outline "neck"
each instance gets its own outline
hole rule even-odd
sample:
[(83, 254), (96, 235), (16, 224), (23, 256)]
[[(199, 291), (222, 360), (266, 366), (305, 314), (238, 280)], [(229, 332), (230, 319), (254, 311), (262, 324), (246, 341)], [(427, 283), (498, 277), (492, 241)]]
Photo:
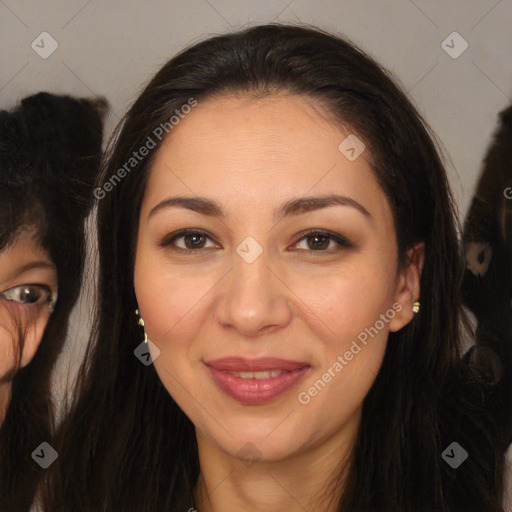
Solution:
[(10, 401), (11, 393), (11, 381), (0, 381), (0, 425), (3, 423), (7, 410)]
[(196, 429), (201, 470), (194, 492), (195, 502), (199, 512), (227, 512), (243, 510), (248, 512), (265, 510), (267, 512), (298, 512), (311, 511), (336, 512), (343, 490), (349, 467), (350, 457), (355, 442), (360, 421), (360, 414), (352, 422), (346, 425), (344, 431), (317, 441), (307, 449), (296, 453), (283, 460), (260, 461), (250, 464), (229, 455)]

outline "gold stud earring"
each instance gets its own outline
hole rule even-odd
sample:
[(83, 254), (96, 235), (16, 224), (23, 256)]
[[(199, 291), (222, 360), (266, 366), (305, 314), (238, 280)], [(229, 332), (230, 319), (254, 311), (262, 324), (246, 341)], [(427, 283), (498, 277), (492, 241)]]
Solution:
[(144, 326), (144, 321), (140, 315), (138, 308), (137, 310), (136, 308), (135, 313), (138, 317), (139, 315), (139, 318), (138, 325), (142, 326), (144, 330), (144, 343), (147, 343), (148, 341), (147, 335)]
[(418, 312), (420, 308), (420, 303), (419, 301), (415, 301), (413, 305), (412, 311), (415, 313), (419, 313)]

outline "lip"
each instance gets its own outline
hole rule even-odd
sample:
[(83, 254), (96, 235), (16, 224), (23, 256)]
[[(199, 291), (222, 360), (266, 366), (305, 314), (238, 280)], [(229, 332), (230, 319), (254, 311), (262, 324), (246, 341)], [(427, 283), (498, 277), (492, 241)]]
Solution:
[(263, 371), (277, 369), (290, 372), (310, 365), (306, 362), (299, 362), (272, 357), (268, 357), (253, 359), (247, 359), (240, 357), (227, 357), (208, 361), (205, 362), (206, 365), (214, 368), (220, 371), (232, 371), (236, 372), (249, 371)]
[[(301, 379), (310, 371), (311, 367), (307, 362), (299, 362), (276, 358), (245, 359), (238, 357), (228, 357), (204, 362), (211, 374), (216, 385), (225, 393), (232, 398), (244, 404), (253, 405), (267, 403), (277, 398), (298, 384)], [(262, 379), (251, 378), (245, 379), (228, 372), (253, 372), (279, 370), (285, 372), (278, 376)]]

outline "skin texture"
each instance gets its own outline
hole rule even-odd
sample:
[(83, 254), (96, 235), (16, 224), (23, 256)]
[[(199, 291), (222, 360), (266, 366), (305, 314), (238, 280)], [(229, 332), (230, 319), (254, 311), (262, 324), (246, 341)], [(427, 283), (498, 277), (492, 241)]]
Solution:
[[(45, 301), (50, 294), (57, 294), (57, 271), (48, 254), (39, 246), (35, 230), (28, 228), (21, 232), (13, 244), (0, 253), (0, 424), (4, 417), (10, 398), (12, 378), (18, 369), (27, 365), (33, 358), (39, 346), (50, 315), (49, 303)], [(21, 295), (17, 295), (12, 301), (1, 295), (6, 291), (21, 286), (25, 287), (28, 285), (35, 285), (30, 287), (32, 297), (38, 297), (37, 302), (29, 303)], [(20, 345), (18, 325), (20, 325), (25, 335), (22, 349)]]
[[(348, 134), (329, 122), (313, 99), (296, 96), (281, 95), (257, 99), (224, 95), (201, 102), (172, 132), (155, 156), (141, 210), (135, 265), (135, 291), (148, 336), (161, 352), (154, 365), (163, 384), (196, 427), (201, 473), (195, 492), (198, 508), (203, 511), (260, 510), (335, 510), (321, 496), (343, 455), (349, 452), (357, 434), (363, 401), (382, 363), (389, 331), (398, 331), (413, 318), (412, 305), (419, 295), (419, 281), (423, 259), (422, 244), (409, 252), (413, 263), (398, 275), (396, 238), (391, 209), (363, 154), (351, 162), (337, 148)], [(309, 363), (311, 369), (296, 387), (267, 404), (245, 405), (231, 398), (217, 387), (203, 361), (235, 355), (251, 359), (268, 356)], [(306, 405), (298, 400), (299, 393), (306, 391), (348, 351), (361, 332), (373, 325), (394, 305), (399, 310), (358, 352)], [(366, 216), (354, 207), (336, 205), (274, 220), (272, 211), (290, 199), (333, 194), (349, 196), (369, 212)], [(152, 208), (171, 196), (205, 197), (219, 202), (227, 215), (221, 219), (178, 207), (162, 208), (149, 217)], [(264, 251), (250, 264), (235, 251), (247, 236), (253, 237)], [(313, 237), (305, 238), (304, 231), (313, 228), (330, 231), (349, 240), (350, 248), (322, 238), (315, 247)], [(207, 238), (179, 237), (164, 248), (160, 243), (183, 228), (204, 230)], [(192, 254), (179, 254), (177, 247), (197, 251)]]

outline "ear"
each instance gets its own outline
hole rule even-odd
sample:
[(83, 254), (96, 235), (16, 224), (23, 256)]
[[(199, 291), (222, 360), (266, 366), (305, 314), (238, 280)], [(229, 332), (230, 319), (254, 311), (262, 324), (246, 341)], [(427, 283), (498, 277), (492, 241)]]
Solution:
[(422, 241), (407, 251), (407, 263), (405, 267), (401, 272), (398, 280), (394, 302), (400, 304), (401, 308), (397, 310), (395, 317), (389, 323), (389, 331), (395, 332), (401, 329), (412, 320), (414, 313), (412, 309), (415, 301), (419, 300), (420, 292), (420, 281), (424, 263), (425, 249), (425, 245)]
[(40, 345), (48, 321), (48, 317), (46, 315), (42, 318), (38, 318), (36, 322), (29, 325), (25, 333), (22, 353), (20, 367), (24, 367), (30, 363), (35, 355)]

